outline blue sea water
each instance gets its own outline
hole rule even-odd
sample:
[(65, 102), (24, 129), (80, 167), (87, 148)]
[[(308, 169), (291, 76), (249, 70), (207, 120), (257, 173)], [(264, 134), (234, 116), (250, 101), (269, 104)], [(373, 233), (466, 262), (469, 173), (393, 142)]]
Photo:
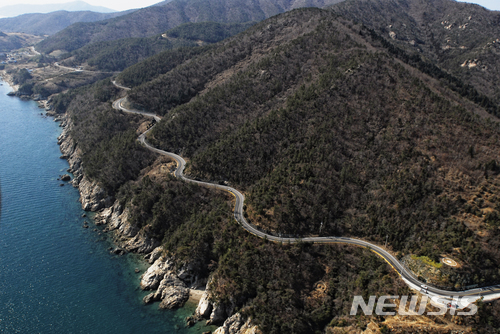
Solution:
[(85, 219), (78, 198), (78, 191), (70, 185), (60, 186), (61, 182), (56, 179), (68, 168), (67, 162), (59, 158), (61, 154), (56, 139), (62, 130), (55, 121), (42, 115), (35, 102), (26, 102), (6, 95), (11, 89), (5, 82), (0, 88), (0, 182), (1, 200), (0, 223), (0, 332), (7, 333), (200, 333), (201, 327), (185, 329), (183, 319), (193, 311), (192, 306), (176, 311), (159, 310), (157, 304), (145, 306), (141, 301), (145, 293), (138, 288), (140, 273), (135, 273), (134, 268), (146, 269), (146, 265), (133, 255), (120, 256), (109, 254), (110, 244), (106, 235), (95, 231), (92, 222), (89, 229), (82, 228)]

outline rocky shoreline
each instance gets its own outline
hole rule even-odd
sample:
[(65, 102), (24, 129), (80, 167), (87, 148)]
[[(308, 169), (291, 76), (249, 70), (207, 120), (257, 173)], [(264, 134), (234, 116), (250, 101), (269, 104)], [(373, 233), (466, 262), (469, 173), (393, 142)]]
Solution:
[(159, 308), (172, 309), (181, 307), (190, 299), (198, 304), (194, 315), (186, 319), (187, 326), (192, 325), (198, 321), (205, 320), (207, 325), (222, 325), (213, 333), (222, 334), (230, 333), (239, 334), (261, 333), (258, 327), (238, 313), (234, 314), (234, 305), (224, 305), (213, 300), (209, 292), (210, 281), (199, 277), (193, 269), (188, 265), (176, 270), (173, 264), (166, 256), (160, 242), (148, 236), (146, 232), (135, 227), (128, 222), (129, 210), (111, 197), (94, 181), (89, 180), (84, 174), (81, 157), (82, 153), (78, 146), (70, 136), (72, 125), (67, 114), (59, 117), (63, 131), (57, 140), (62, 154), (61, 158), (67, 159), (69, 166), (68, 172), (73, 173), (72, 185), (79, 189), (81, 206), (84, 210), (96, 212), (94, 219), (95, 225), (104, 225), (104, 232), (112, 231), (116, 248), (112, 251), (117, 254), (132, 252), (142, 254), (150, 266), (141, 276), (140, 286), (142, 290), (151, 291), (143, 300), (145, 304), (159, 302)]
[(6, 95), (14, 96), (26, 101), (30, 100), (37, 101), (39, 108), (46, 110), (45, 111), (47, 116), (58, 116), (52, 109), (51, 101), (50, 96), (48, 99), (44, 99), (41, 95), (37, 94), (38, 95), (26, 95), (19, 92), (19, 85), (15, 85), (13, 81), (12, 76), (8, 74), (5, 70), (0, 71), (0, 81), (6, 82), (13, 90)]

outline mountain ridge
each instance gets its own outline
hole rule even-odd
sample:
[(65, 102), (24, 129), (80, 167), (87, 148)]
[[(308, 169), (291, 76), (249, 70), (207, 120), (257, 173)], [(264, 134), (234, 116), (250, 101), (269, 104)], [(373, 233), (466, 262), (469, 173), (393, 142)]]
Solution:
[(26, 46), (35, 44), (41, 40), (41, 38), (37, 36), (21, 33), (4, 33), (0, 31), (0, 52), (5, 53), (9, 52), (12, 50), (21, 48)]
[[(318, 36), (325, 31), (349, 31), (346, 26), (335, 26), (326, 19), (325, 25), (309, 23), (317, 29), (312, 31), (297, 28), (304, 34), (291, 44), (271, 43), (266, 39), (284, 35), (283, 27), (294, 27), (294, 21), (276, 26), (272, 18), (225, 42), (219, 51), (213, 49), (141, 86), (133, 88), (129, 93), (131, 102), (166, 117), (152, 130), (149, 140), (152, 144), (168, 151), (179, 152), (191, 159), (190, 171), (198, 178), (212, 180), (225, 180), (247, 191), (249, 216), (260, 226), (281, 233), (302, 235), (314, 232), (309, 224), (323, 215), (323, 232), (335, 235), (347, 231), (359, 233), (367, 222), (349, 216), (345, 208), (349, 207), (371, 217), (370, 204), (357, 204), (349, 193), (380, 191), (366, 189), (369, 182), (360, 175), (376, 173), (372, 178), (398, 184), (392, 191), (399, 192), (398, 187), (406, 188), (406, 181), (393, 179), (396, 167), (389, 173), (383, 163), (351, 161), (356, 155), (371, 156), (364, 148), (367, 143), (361, 134), (371, 127), (362, 124), (378, 123), (377, 117), (389, 117), (385, 122), (396, 122), (397, 118), (389, 106), (406, 105), (405, 118), (421, 113), (411, 105), (422, 104), (422, 110), (437, 110), (416, 118), (438, 120), (439, 110), (465, 133), (474, 133), (473, 127), (480, 126), (485, 133), (495, 136), (495, 127), (490, 128), (463, 109), (460, 105), (471, 108), (471, 104), (459, 95), (441, 87), (438, 79), (421, 72), (416, 76), (417, 68), (400, 65), (385, 48), (363, 28), (357, 27), (342, 40), (342, 50), (354, 50), (334, 57), (336, 65), (327, 65), (326, 58), (310, 55), (305, 50), (317, 50), (326, 44), (327, 38)], [(444, 190), (433, 185), (430, 176), (410, 176), (423, 188), (418, 196), (408, 194), (390, 195), (391, 201), (397, 198), (409, 198), (400, 202), (401, 217), (409, 213), (415, 199), (422, 207), (416, 211), (424, 222), (430, 219), (448, 219), (463, 210), (458, 202), (452, 201), (441, 208), (448, 214), (431, 218), (424, 207), (437, 200), (437, 195)], [(400, 154), (387, 159), (393, 163), (409, 163), (407, 174), (421, 155), (424, 169), (428, 148), (418, 145), (417, 125), (406, 137), (385, 143), (391, 147), (382, 155), (395, 150)], [(317, 121), (322, 119), (332, 129), (336, 127), (325, 116), (328, 109), (341, 111), (342, 117), (354, 117), (358, 122), (349, 121), (343, 126), (356, 128), (355, 133), (339, 129), (331, 148), (320, 135), (300, 128), (299, 124), (312, 122), (316, 131), (323, 129)], [(329, 165), (333, 166), (331, 182), (319, 176), (326, 166), (304, 159), (311, 154), (327, 157), (334, 150), (338, 157), (330, 156)], [(392, 236), (395, 247), (414, 247), (402, 236), (418, 232), (403, 224), (404, 228)], [(447, 132), (458, 146), (454, 152), (467, 161), (465, 143)], [(288, 188), (286, 178), (305, 193), (285, 198), (279, 196), (299, 192)], [(309, 83), (299, 69), (310, 62), (315, 65), (305, 70), (314, 80)], [(379, 78), (369, 91), (362, 80), (369, 77)], [(344, 182), (348, 182), (338, 194), (326, 190)], [(412, 103), (403, 103), (404, 89), (416, 92), (410, 94)], [(400, 82), (399, 95), (391, 92), (394, 82)], [(301, 172), (285, 166), (309, 165)], [(316, 36), (318, 44), (309, 45), (308, 36)], [(349, 100), (349, 105), (360, 106), (353, 109), (336, 101)], [(325, 200), (329, 202), (322, 208), (314, 204)], [(350, 221), (348, 228), (335, 218)], [(319, 195), (312, 195), (313, 187), (319, 187)], [(321, 110), (310, 116), (304, 110)], [(266, 53), (257, 50), (265, 45), (269, 45)], [(325, 142), (324, 146), (314, 147), (314, 142)], [(331, 14), (322, 11), (315, 19)], [(364, 165), (372, 165), (373, 171), (364, 170)], [(336, 122), (346, 122), (331, 113)], [(361, 152), (349, 151), (358, 145)], [(300, 17), (299, 12), (294, 11), (294, 18)], [(329, 46), (323, 53), (333, 52)], [(379, 109), (385, 116), (376, 116)], [(338, 208), (329, 213), (327, 208)], [(471, 112), (482, 106), (475, 105)], [(278, 18), (285, 20), (286, 13)], [(314, 153), (303, 151), (306, 147)], [(485, 253), (484, 258), (493, 258)], [(330, 70), (319, 70), (323, 66)]]
[(107, 13), (100, 13), (88, 11), (71, 12), (65, 11), (58, 11), (45, 14), (36, 13), (34, 14), (25, 14), (11, 18), (0, 18), (0, 30), (7, 32), (19, 32), (37, 35), (52, 35), (69, 26), (78, 22), (93, 22), (125, 15), (134, 11), (130, 10), (131, 11)]
[[(145, 37), (162, 33), (183, 23), (211, 21), (221, 23), (242, 23), (254, 21), (260, 21), (266, 18), (302, 5), (300, 0), (277, 0), (257, 2), (250, 0), (208, 0), (204, 1), (192, 0), (175, 0), (164, 4), (141, 9), (126, 16), (88, 24), (70, 26), (40, 43), (37, 47), (40, 52), (49, 53), (57, 49), (72, 51), (89, 43), (135, 37)], [(343, 0), (313, 0), (304, 4), (310, 6), (323, 7)]]

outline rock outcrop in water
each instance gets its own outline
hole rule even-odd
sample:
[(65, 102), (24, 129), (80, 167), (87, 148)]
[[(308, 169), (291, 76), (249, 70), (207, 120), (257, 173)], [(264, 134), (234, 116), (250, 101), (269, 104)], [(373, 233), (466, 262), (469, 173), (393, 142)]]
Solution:
[(148, 236), (143, 230), (139, 230), (129, 222), (129, 211), (127, 208), (123, 209), (117, 200), (111, 207), (103, 209), (95, 218), (96, 225), (106, 225), (107, 231), (115, 231), (115, 241), (124, 249), (131, 252), (146, 254), (145, 258), (152, 264), (141, 277), (140, 287), (144, 290), (155, 290), (148, 295), (143, 299), (144, 303), (148, 304), (156, 301), (160, 301), (159, 307), (170, 309), (182, 307), (189, 297), (189, 290), (188, 286), (193, 282), (193, 276), (188, 273), (189, 271), (184, 268), (176, 272), (172, 263), (163, 255), (163, 250), (158, 241)]
[(179, 277), (175, 272), (171, 264), (162, 254), (162, 250), (158, 241), (148, 236), (146, 232), (137, 228), (129, 222), (129, 210), (121, 206), (118, 201), (113, 202), (113, 198), (108, 196), (106, 192), (96, 181), (92, 181), (85, 176), (81, 160), (82, 153), (78, 146), (70, 136), (71, 124), (64, 115), (62, 121), (63, 131), (57, 140), (63, 154), (62, 158), (67, 159), (70, 166), (68, 171), (73, 173), (74, 177), (71, 183), (79, 189), (82, 208), (87, 211), (101, 211), (95, 218), (96, 225), (106, 225), (105, 231), (115, 231), (115, 241), (120, 247), (116, 249), (145, 254), (152, 265), (141, 277), (141, 288), (145, 290), (157, 290), (144, 298), (145, 302), (161, 301), (158, 307), (171, 309), (183, 306), (189, 297), (189, 289), (187, 285), (197, 281), (186, 268), (181, 268)]
[(172, 267), (166, 258), (162, 256), (156, 260), (147, 270), (141, 277), (141, 281), (140, 283), (141, 289), (146, 290), (154, 290), (158, 288), (160, 283), (164, 276)]
[(208, 296), (208, 292), (206, 289), (202, 296), (195, 311), (195, 317), (198, 318), (209, 318), (213, 307), (211, 302), (209, 301)]
[(140, 285), (143, 290), (156, 290), (143, 298), (144, 303), (148, 304), (155, 301), (161, 301), (158, 307), (169, 309), (177, 308), (183, 306), (189, 297), (189, 290), (187, 287), (186, 283), (181, 280), (174, 271), (173, 265), (163, 256), (156, 259), (156, 260), (141, 277), (141, 281)]

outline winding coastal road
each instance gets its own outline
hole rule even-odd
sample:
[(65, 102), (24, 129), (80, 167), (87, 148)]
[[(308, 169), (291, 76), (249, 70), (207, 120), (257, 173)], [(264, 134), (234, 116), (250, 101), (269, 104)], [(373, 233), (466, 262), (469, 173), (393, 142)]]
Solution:
[[(183, 172), (187, 162), (180, 156), (176, 154), (158, 149), (150, 145), (146, 140), (146, 134), (154, 127), (152, 127), (140, 135), (138, 139), (145, 147), (154, 152), (162, 155), (167, 156), (176, 161), (177, 167), (174, 174), (177, 178), (204, 186), (223, 190), (229, 192), (235, 196), (234, 218), (242, 227), (250, 233), (260, 238), (266, 239), (274, 242), (285, 243), (310, 242), (315, 243), (329, 244), (338, 243), (355, 245), (366, 248), (375, 253), (385, 260), (401, 277), (409, 287), (431, 297), (440, 298), (442, 305), (453, 300), (459, 305), (459, 308), (463, 308), (477, 300), (483, 298), (483, 301), (488, 301), (500, 298), (500, 285), (486, 287), (460, 291), (449, 291), (427, 286), (426, 283), (421, 282), (400, 262), (392, 254), (381, 247), (359, 239), (344, 237), (312, 237), (296, 238), (282, 237), (269, 234), (259, 230), (248, 222), (244, 216), (244, 195), (236, 189), (228, 186), (191, 179), (184, 176)], [(138, 114), (153, 118), (158, 123), (161, 119), (157, 114), (125, 108), (123, 105), (124, 97), (113, 102), (113, 108), (119, 110), (129, 113)], [(117, 87), (126, 90), (131, 89), (121, 86), (114, 81), (113, 84)]]

